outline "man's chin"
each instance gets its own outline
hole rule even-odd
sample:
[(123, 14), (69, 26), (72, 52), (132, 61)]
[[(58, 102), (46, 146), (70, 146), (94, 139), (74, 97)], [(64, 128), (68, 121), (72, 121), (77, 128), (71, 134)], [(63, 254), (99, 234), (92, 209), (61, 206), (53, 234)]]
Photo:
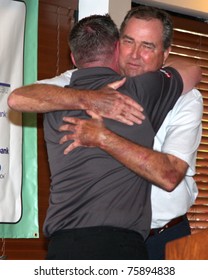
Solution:
[(129, 77), (133, 77), (138, 76), (144, 73), (144, 71), (140, 70), (141, 71), (135, 70), (127, 70), (129, 71), (124, 71), (126, 72), (125, 75)]

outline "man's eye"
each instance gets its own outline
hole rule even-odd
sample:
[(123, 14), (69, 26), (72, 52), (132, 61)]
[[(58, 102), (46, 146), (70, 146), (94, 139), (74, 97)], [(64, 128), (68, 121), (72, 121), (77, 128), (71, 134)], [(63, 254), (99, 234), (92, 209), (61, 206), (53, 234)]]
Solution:
[(142, 44), (142, 47), (146, 49), (153, 50), (156, 48), (152, 45), (150, 44)]
[(132, 40), (124, 39), (123, 42), (127, 44), (133, 44), (133, 41)]

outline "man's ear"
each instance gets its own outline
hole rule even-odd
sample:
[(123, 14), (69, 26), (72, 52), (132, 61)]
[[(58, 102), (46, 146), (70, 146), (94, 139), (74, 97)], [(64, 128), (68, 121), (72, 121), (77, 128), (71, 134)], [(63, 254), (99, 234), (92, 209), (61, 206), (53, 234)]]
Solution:
[(76, 64), (73, 53), (70, 54), (72, 62), (74, 65), (75, 67), (76, 65)]
[(118, 40), (116, 44), (116, 48), (117, 56), (119, 56), (120, 46), (120, 41)]
[(164, 51), (164, 60), (163, 65), (165, 65), (167, 59), (171, 50), (171, 47), (170, 47)]
[(119, 40), (116, 44), (115, 52), (116, 58), (117, 63), (119, 59), (120, 46), (119, 48), (120, 43)]
[(112, 56), (113, 60), (111, 62), (111, 66), (113, 70), (119, 73), (120, 73), (119, 64), (119, 53), (120, 49), (119, 46), (119, 42), (116, 42), (115, 45), (114, 54)]

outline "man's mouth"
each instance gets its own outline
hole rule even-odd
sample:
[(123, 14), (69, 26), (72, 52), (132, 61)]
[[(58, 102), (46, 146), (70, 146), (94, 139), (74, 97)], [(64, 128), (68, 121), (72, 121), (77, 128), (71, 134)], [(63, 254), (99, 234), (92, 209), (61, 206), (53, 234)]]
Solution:
[(129, 68), (136, 69), (140, 68), (142, 66), (140, 64), (136, 64), (136, 63), (129, 62), (128, 64)]

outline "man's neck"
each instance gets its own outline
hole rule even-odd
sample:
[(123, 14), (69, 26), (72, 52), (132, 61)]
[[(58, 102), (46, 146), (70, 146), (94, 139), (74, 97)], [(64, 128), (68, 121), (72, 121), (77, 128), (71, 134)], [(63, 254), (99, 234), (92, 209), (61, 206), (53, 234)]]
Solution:
[(118, 73), (120, 73), (118, 65), (115, 61), (115, 63), (113, 63), (113, 60), (108, 61), (110, 60), (108, 60), (107, 64), (106, 61), (95, 61), (88, 63), (86, 63), (80, 67), (80, 69), (83, 68), (101, 67), (107, 67), (113, 70)]

